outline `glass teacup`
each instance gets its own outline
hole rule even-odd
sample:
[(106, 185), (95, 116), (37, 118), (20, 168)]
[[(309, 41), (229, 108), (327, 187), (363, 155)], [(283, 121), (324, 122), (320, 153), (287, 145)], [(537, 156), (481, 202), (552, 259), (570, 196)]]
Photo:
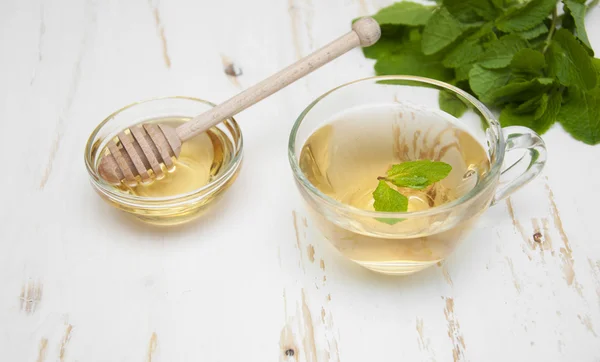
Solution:
[[(449, 84), (426, 78), (407, 76), (386, 76), (358, 80), (338, 87), (319, 97), (304, 110), (294, 125), (289, 140), (289, 159), (298, 188), (308, 207), (312, 218), (324, 235), (344, 256), (369, 269), (386, 274), (410, 274), (444, 260), (472, 228), (478, 217), (489, 207), (524, 185), (540, 173), (546, 160), (546, 150), (542, 139), (533, 131), (524, 127), (501, 127), (490, 110), (469, 94)], [(409, 197), (412, 204), (407, 213), (374, 212), (371, 192), (379, 182), (372, 172), (384, 172), (394, 162), (429, 159), (451, 163), (454, 167), (447, 179), (440, 181), (439, 186)], [(441, 110), (438, 101), (441, 96), (448, 103), (467, 110), (457, 118)], [(513, 163), (503, 167), (505, 152), (516, 149), (526, 152)], [(360, 162), (360, 172), (353, 169), (354, 162)], [(369, 184), (368, 191), (355, 190)]]

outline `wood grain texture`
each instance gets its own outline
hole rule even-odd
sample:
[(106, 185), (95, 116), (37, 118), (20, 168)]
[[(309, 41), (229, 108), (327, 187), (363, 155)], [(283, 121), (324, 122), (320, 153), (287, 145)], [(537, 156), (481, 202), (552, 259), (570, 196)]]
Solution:
[[(213, 209), (193, 224), (170, 230), (143, 227), (103, 203), (90, 187), (82, 161), (83, 145), (97, 124), (115, 110), (134, 101), (167, 95), (185, 95), (221, 102), (345, 32), (352, 18), (391, 4), (393, 0), (292, 1), (295, 33), (287, 0), (160, 1), (33, 1), (0, 0), (0, 134), (21, 134), (26, 125), (31, 142), (23, 149), (22, 138), (4, 138), (1, 150), (19, 149), (19, 159), (7, 158), (2, 166), (18, 177), (1, 177), (0, 240), (0, 361), (191, 361), (304, 362), (423, 361), (598, 361), (600, 357), (600, 238), (596, 208), (600, 201), (598, 161), (600, 149), (575, 142), (557, 124), (544, 136), (550, 154), (543, 176), (510, 197), (510, 208), (504, 202), (487, 210), (473, 232), (443, 264), (406, 278), (381, 277), (344, 259), (323, 239), (304, 207), (291, 176), (285, 151), (291, 126), (299, 114), (317, 96), (345, 82), (373, 75), (372, 62), (355, 50), (238, 115), (245, 142), (244, 167), (236, 182)], [(597, 52), (600, 48), (600, 8), (595, 8), (587, 17), (588, 35)], [(243, 69), (239, 87), (223, 69), (222, 53)], [(153, 9), (158, 7), (172, 65), (167, 68)], [(541, 232), (541, 244), (533, 238)]]

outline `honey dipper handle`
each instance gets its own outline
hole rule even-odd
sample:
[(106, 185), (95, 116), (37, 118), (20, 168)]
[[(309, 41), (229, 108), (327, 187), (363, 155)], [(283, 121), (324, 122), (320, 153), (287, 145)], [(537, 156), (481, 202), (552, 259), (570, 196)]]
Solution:
[(374, 44), (379, 38), (381, 33), (379, 25), (373, 18), (366, 17), (360, 19), (353, 24), (352, 31), (328, 44), (304, 58), (275, 74), (238, 94), (232, 98), (206, 112), (195, 117), (190, 121), (183, 124), (176, 129), (177, 134), (182, 142), (187, 140), (199, 133), (206, 130), (276, 92), (350, 50), (360, 45), (364, 47)]

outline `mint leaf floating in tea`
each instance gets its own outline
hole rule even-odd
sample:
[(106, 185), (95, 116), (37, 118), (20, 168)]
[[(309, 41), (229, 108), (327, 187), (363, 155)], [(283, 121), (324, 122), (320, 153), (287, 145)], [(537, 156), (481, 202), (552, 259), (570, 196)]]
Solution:
[(408, 199), (403, 195), (397, 191), (393, 189), (384, 181), (379, 181), (378, 187), (376, 189), (373, 193), (374, 199), (374, 206), (377, 211), (394, 212), (406, 212), (408, 205)]
[[(408, 198), (392, 188), (384, 181), (379, 181), (378, 187), (376, 189), (373, 193), (374, 201), (374, 207), (376, 211), (393, 212), (406, 212), (408, 208)], [(378, 221), (392, 225), (398, 222), (402, 221), (402, 219), (392, 218), (377, 218)]]
[(387, 177), (380, 177), (379, 180), (389, 181), (396, 186), (417, 189), (422, 189), (445, 178), (449, 174), (452, 169), (452, 166), (443, 162), (427, 160), (420, 160), (416, 161), (410, 161), (399, 164), (393, 165), (387, 173)]
[[(398, 187), (410, 188), (419, 190), (424, 188), (447, 177), (453, 166), (443, 162), (427, 160), (419, 160), (417, 161), (410, 161), (393, 165), (387, 173), (386, 177), (378, 177), (379, 183), (373, 194), (375, 210), (385, 212), (406, 212), (408, 209), (408, 198), (387, 184), (389, 182)], [(379, 221), (393, 225), (403, 219), (385, 218), (378, 218)]]

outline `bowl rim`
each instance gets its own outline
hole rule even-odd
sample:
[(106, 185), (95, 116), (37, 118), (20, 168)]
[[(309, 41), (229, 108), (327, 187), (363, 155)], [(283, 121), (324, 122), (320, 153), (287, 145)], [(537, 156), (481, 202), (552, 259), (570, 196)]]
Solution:
[(122, 107), (112, 113), (96, 126), (87, 140), (85, 148), (84, 159), (88, 173), (93, 184), (96, 189), (112, 199), (117, 199), (122, 204), (128, 204), (131, 206), (142, 205), (147, 208), (153, 206), (160, 208), (177, 206), (177, 204), (186, 203), (192, 200), (206, 196), (207, 192), (219, 187), (230, 179), (235, 174), (241, 163), (243, 156), (243, 135), (238, 123), (233, 117), (228, 118), (221, 123), (229, 123), (240, 137), (234, 143), (236, 150), (233, 157), (222, 174), (207, 184), (190, 192), (170, 196), (160, 197), (150, 197), (131, 195), (122, 193), (115, 191), (115, 186), (106, 182), (98, 175), (94, 166), (94, 161), (91, 156), (96, 137), (103, 127), (116, 116), (124, 111), (139, 105), (157, 101), (176, 100), (184, 100), (202, 103), (211, 107), (216, 107), (214, 103), (198, 98), (186, 96), (162, 96), (140, 100)]
[[(431, 216), (446, 212), (471, 200), (492, 185), (499, 175), (503, 163), (505, 151), (505, 139), (500, 124), (490, 110), (478, 100), (466, 92), (450, 84), (433, 79), (417, 76), (387, 75), (362, 78), (341, 85), (332, 89), (318, 97), (303, 110), (296, 120), (290, 133), (288, 144), (288, 159), (294, 175), (298, 183), (312, 195), (330, 206), (361, 217), (378, 218), (399, 218)], [(341, 202), (323, 193), (309, 181), (300, 168), (295, 148), (296, 137), (303, 120), (317, 104), (331, 94), (343, 88), (365, 82), (373, 81), (406, 81), (432, 85), (443, 88), (453, 93), (459, 95), (466, 100), (483, 115), (496, 140), (492, 154), (496, 157), (490, 168), (490, 170), (475, 187), (466, 194), (457, 199), (442, 205), (426, 210), (411, 212), (387, 212), (364, 210)]]

